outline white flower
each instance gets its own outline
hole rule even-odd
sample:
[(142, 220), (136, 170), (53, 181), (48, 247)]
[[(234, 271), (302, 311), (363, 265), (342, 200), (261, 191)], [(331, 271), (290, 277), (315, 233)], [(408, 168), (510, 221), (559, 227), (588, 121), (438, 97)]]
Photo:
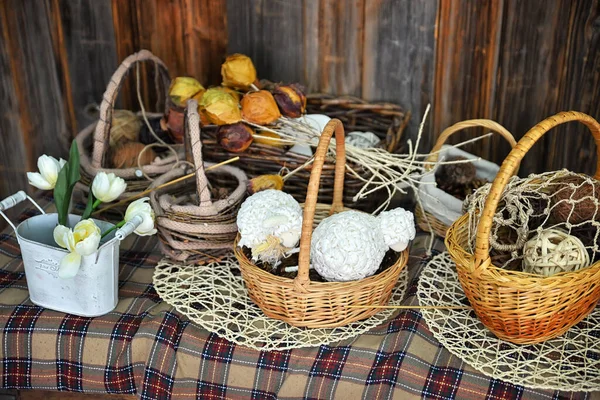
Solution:
[(155, 215), (149, 203), (147, 203), (150, 197), (144, 197), (132, 202), (128, 207), (125, 214), (125, 221), (128, 222), (137, 215), (142, 217), (143, 221), (134, 232), (140, 236), (145, 236), (154, 235), (157, 231), (154, 223), (155, 219)]
[(76, 224), (73, 230), (63, 225), (58, 225), (54, 230), (53, 234), (55, 242), (60, 246), (67, 249), (70, 253), (62, 258), (59, 268), (59, 277), (65, 279), (73, 278), (77, 273), (80, 267), (82, 256), (88, 256), (93, 254), (97, 251), (101, 238), (101, 232), (99, 227), (90, 219), (86, 219)]
[(124, 180), (113, 173), (106, 174), (105, 172), (98, 172), (92, 183), (92, 190), (94, 197), (104, 203), (112, 202), (120, 196), (125, 190), (127, 185)]
[(27, 175), (29, 183), (38, 188), (44, 190), (50, 190), (55, 188), (59, 172), (66, 163), (66, 161), (62, 159), (58, 160), (53, 157), (45, 155), (43, 155), (38, 158), (38, 166), (39, 172), (28, 172)]

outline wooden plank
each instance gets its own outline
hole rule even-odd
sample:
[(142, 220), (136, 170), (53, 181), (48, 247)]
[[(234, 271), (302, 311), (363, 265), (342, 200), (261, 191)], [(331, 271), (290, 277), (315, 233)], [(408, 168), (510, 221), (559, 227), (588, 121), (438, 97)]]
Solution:
[(95, 116), (86, 111), (89, 105), (101, 103), (102, 96), (113, 72), (118, 67), (114, 32), (112, 17), (111, 3), (107, 0), (83, 0), (75, 2), (65, 2), (57, 0), (51, 0), (50, 6), (55, 42), (55, 57), (60, 62), (62, 74), (61, 79), (66, 106), (72, 119), (74, 134), (96, 120)]
[[(439, 15), (438, 19), (439, 29), (436, 47), (436, 64), (434, 93), (435, 97), (433, 112), (434, 138), (438, 137), (442, 130), (455, 123), (467, 119), (491, 117), (496, 83), (497, 52), (502, 19), (502, 0), (483, 1), (455, 0), (441, 0), (439, 6)], [(465, 148), (465, 149), (489, 160), (493, 156), (503, 157), (509, 152), (496, 151), (503, 140), (498, 136)], [(451, 142), (455, 143), (484, 133), (483, 130), (472, 129), (453, 136)]]
[(264, 0), (227, 0), (227, 9), (228, 53), (243, 53), (252, 58), (256, 67), (259, 78), (269, 79), (273, 81), (296, 82), (305, 82), (304, 63), (305, 58), (304, 49), (303, 14), (304, 10), (303, 2), (295, 0), (268, 1)]
[[(433, 85), (435, 49), (435, 31), (438, 1), (428, 0), (383, 0), (366, 2), (364, 30), (365, 28), (362, 82), (362, 96), (368, 99), (394, 102), (413, 112), (413, 116), (407, 130), (407, 135), (415, 139), (419, 122), (426, 107), (433, 99)], [(420, 147), (421, 150), (430, 150), (431, 140), (425, 131), (425, 137)]]
[(71, 137), (65, 121), (65, 111), (63, 106), (61, 88), (54, 56), (48, 10), (43, 3), (8, 0), (0, 3), (0, 12), (3, 28), (3, 40), (10, 55), (10, 68), (18, 104), (22, 139), (26, 150), (26, 156), (17, 165), (34, 171), (37, 158), (42, 152), (56, 157), (66, 156)]
[[(23, 143), (18, 94), (14, 84), (10, 62), (10, 55), (7, 40), (10, 36), (6, 26), (4, 12), (0, 8), (0, 31), (2, 35), (0, 42), (0, 103), (4, 109), (0, 116), (0, 132), (2, 132), (2, 143), (0, 147), (0, 199), (28, 187), (25, 171), (27, 171), (25, 147)], [(5, 226), (4, 220), (0, 218), (0, 229)]]
[[(520, 1), (516, 0), (505, 0), (503, 18), (495, 100), (494, 119), (502, 124), (518, 138), (539, 121), (559, 111), (560, 84), (567, 78), (565, 74), (570, 12), (569, 0), (553, 1), (553, 7), (548, 7), (548, 2), (541, 0)], [(562, 150), (555, 132), (538, 142), (521, 164), (521, 175), (545, 170), (556, 156)], [(501, 155), (495, 152), (495, 160), (501, 160)]]

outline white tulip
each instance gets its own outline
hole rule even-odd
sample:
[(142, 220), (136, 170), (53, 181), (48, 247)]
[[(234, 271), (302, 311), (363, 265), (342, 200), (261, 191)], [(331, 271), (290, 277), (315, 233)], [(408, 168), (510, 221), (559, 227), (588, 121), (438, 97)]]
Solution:
[(149, 203), (146, 202), (150, 199), (148, 197), (144, 197), (132, 202), (127, 208), (124, 219), (128, 222), (137, 215), (140, 215), (143, 219), (143, 221), (134, 232), (140, 236), (145, 236), (154, 235), (157, 231), (155, 227), (155, 215)]
[(43, 190), (53, 190), (56, 184), (59, 172), (66, 163), (66, 161), (62, 159), (58, 160), (53, 157), (45, 155), (43, 155), (38, 158), (38, 163), (37, 163), (39, 172), (27, 172), (28, 181), (32, 185)]
[(92, 190), (94, 197), (104, 203), (112, 202), (120, 196), (125, 190), (127, 185), (124, 180), (113, 173), (106, 174), (105, 172), (98, 172), (93, 181), (92, 186)]
[(78, 223), (72, 230), (65, 226), (59, 225), (55, 228), (53, 234), (55, 242), (60, 246), (67, 249), (69, 252), (61, 261), (59, 268), (59, 277), (65, 279), (73, 278), (77, 273), (80, 267), (82, 256), (88, 256), (93, 254), (97, 251), (101, 238), (101, 233), (100, 229), (92, 220), (86, 219)]

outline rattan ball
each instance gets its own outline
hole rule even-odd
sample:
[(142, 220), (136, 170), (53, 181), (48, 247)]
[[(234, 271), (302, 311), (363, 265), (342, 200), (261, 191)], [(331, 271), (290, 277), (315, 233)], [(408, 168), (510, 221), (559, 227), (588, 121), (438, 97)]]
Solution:
[(600, 215), (597, 204), (600, 197), (600, 189), (590, 182), (581, 177), (575, 177), (566, 181), (558, 187), (555, 193), (552, 197), (553, 204), (552, 213), (553, 218), (559, 223), (564, 222), (568, 222), (572, 224), (579, 224), (586, 221), (597, 219)]
[(115, 148), (112, 152), (112, 164), (114, 168), (130, 168), (138, 166), (138, 158), (141, 153), (142, 155), (139, 161), (140, 161), (140, 165), (147, 165), (152, 163), (156, 159), (156, 154), (151, 147), (146, 149), (146, 147), (143, 143), (137, 142), (127, 142)]
[(557, 273), (575, 271), (587, 267), (590, 263), (589, 255), (583, 243), (578, 238), (558, 229), (545, 229), (527, 242), (524, 247), (523, 254), (523, 268), (524, 272), (546, 276), (550, 276)]

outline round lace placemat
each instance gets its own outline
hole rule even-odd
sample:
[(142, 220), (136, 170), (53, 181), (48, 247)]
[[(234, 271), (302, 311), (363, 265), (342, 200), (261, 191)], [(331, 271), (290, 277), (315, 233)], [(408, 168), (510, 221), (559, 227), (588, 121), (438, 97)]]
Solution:
[[(249, 297), (239, 270), (238, 263), (233, 254), (218, 261), (201, 266), (191, 265), (177, 265), (166, 259), (161, 260), (155, 269), (153, 280), (155, 288), (160, 297), (194, 322), (203, 328), (237, 344), (264, 351), (318, 346), (350, 339), (364, 333), (388, 320), (395, 310), (387, 308), (365, 320), (353, 323), (347, 326), (331, 329), (319, 329), (297, 328), (280, 321), (266, 317)], [(399, 305), (404, 298), (408, 280), (407, 268), (404, 268), (390, 300), (390, 305)]]
[[(600, 389), (600, 307), (597, 307), (590, 315), (562, 336), (535, 345), (518, 345), (498, 339), (482, 324), (471, 309), (422, 309), (421, 313), (434, 336), (446, 349), (480, 372), (494, 378), (531, 388), (570, 391), (594, 391)], [(418, 284), (417, 297), (421, 306), (442, 307), (468, 305), (468, 301), (459, 282), (454, 263), (448, 253), (442, 253), (433, 258), (422, 271)]]

